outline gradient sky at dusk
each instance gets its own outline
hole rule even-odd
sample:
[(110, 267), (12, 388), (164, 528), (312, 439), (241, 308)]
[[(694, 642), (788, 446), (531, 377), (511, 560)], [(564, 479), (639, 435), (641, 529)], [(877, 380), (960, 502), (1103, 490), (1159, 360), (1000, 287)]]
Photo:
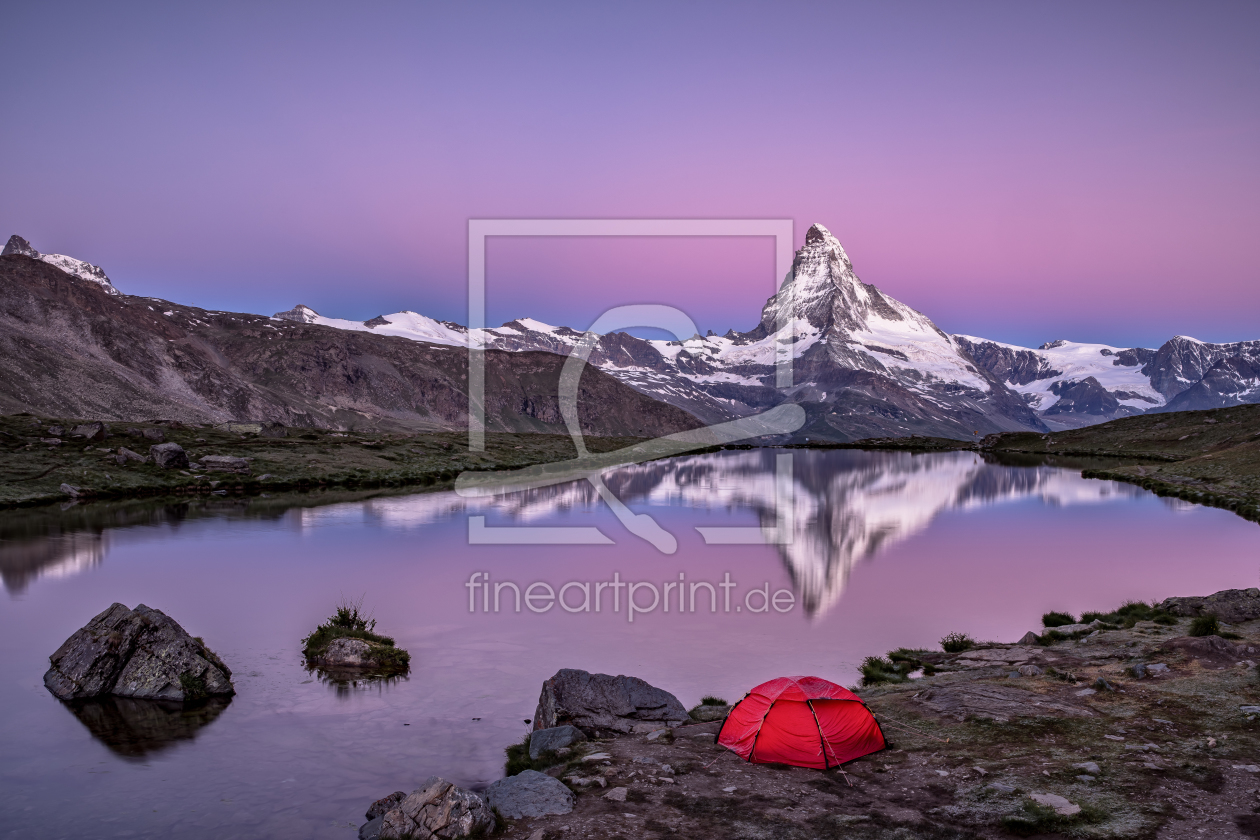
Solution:
[[(1246, 3), (811, 3), (746, 4), (23, 4), (5, 9), (7, 42), (0, 59), (6, 106), (0, 130), (0, 234), (21, 233), (38, 248), (100, 263), (123, 291), (215, 308), (271, 313), (303, 301), (326, 315), (363, 319), (405, 308), (464, 322), (468, 218), (611, 217), (793, 218), (798, 247), (810, 223), (822, 222), (843, 241), (862, 279), (930, 315), (943, 329), (1031, 345), (1058, 338), (1152, 347), (1178, 332), (1209, 340), (1260, 338), (1260, 95), (1260, 4)], [(488, 259), (490, 323), (526, 316), (584, 328), (608, 305), (648, 302), (677, 304), (704, 329), (751, 328), (774, 284), (772, 240), (504, 240), (492, 241)]]

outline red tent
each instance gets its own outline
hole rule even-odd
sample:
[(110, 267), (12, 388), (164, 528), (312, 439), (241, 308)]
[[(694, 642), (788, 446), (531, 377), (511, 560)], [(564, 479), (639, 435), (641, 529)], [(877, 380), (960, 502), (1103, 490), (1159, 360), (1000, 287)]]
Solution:
[(817, 677), (779, 677), (753, 688), (729, 713), (718, 736), (718, 742), (749, 762), (758, 763), (780, 763), (809, 768), (829, 769), (885, 748), (885, 741), (878, 723), (860, 698), (843, 687)]

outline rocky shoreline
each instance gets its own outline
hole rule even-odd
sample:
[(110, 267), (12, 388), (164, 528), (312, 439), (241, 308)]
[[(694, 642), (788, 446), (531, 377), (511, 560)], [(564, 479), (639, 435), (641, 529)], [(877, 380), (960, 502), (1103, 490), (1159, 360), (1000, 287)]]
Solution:
[[(538, 750), (529, 749), (529, 767), (496, 783), (480, 797), (497, 819), (492, 827), (480, 816), (477, 830), (520, 840), (595, 838), (849, 838), (883, 840), (1035, 837), (1144, 838), (1260, 837), (1260, 590), (1248, 589), (1167, 601), (1078, 624), (1062, 624), (1025, 635), (1018, 643), (976, 643), (964, 650), (893, 652), (914, 655), (916, 671), (857, 689), (890, 738), (888, 748), (829, 771), (746, 763), (715, 743), (722, 720), (680, 719), (681, 705), (667, 692), (630, 678), (562, 671), (544, 684), (533, 740), (546, 733)], [(429, 779), (414, 793), (375, 803), (360, 837), (432, 837), (466, 837), (452, 824), (403, 816), (468, 813), (468, 803), (445, 805), (431, 793), (441, 780)], [(1219, 635), (1194, 635), (1209, 615), (1217, 618)], [(394, 812), (395, 829), (380, 830)]]
[[(419, 492), (449, 488), (460, 472), (503, 470), (565, 461), (577, 453), (568, 435), (487, 433), (485, 453), (468, 453), (466, 434), (445, 431), (428, 434), (397, 434), (286, 427), (260, 423), (185, 424), (174, 421), (119, 423), (18, 414), (0, 416), (0, 509), (104, 500), (122, 500), (155, 497), (189, 497), (258, 496), (290, 492), (376, 488)], [(636, 437), (589, 437), (585, 443), (591, 452), (609, 452), (642, 441)]]
[[(570, 460), (576, 453), (567, 435), (488, 433), (485, 453), (467, 453), (465, 436), (452, 432), (415, 435), (343, 432), (255, 423), (188, 425), (171, 421), (119, 424), (18, 415), (0, 416), (0, 444), (8, 449), (0, 475), (0, 509), (81, 501), (171, 496), (254, 496), (344, 488), (412, 492), (447, 488), (460, 472), (506, 470)], [(850, 443), (789, 444), (786, 448), (846, 448), (912, 451), (976, 451), (988, 458), (1026, 460), (1082, 470), (1082, 477), (1133, 483), (1157, 494), (1229, 510), (1244, 518), (1260, 523), (1260, 405), (1245, 405), (1232, 408), (1138, 416), (1053, 434), (1001, 433), (973, 442), (920, 436), (866, 439)], [(639, 438), (591, 438), (586, 441), (591, 452), (609, 452), (644, 442)], [(692, 449), (692, 454), (751, 445)]]
[(1249, 404), (1229, 408), (1135, 416), (1093, 426), (1045, 434), (1014, 432), (990, 435), (976, 442), (931, 437), (877, 438), (823, 447), (918, 451), (975, 451), (997, 458), (1028, 457), (1052, 463), (1066, 459), (1107, 459), (1114, 462), (1106, 465), (1079, 461), (1062, 465), (1080, 470), (1083, 478), (1116, 481), (1137, 485), (1158, 495), (1225, 509), (1249, 520), (1260, 522), (1260, 405)]

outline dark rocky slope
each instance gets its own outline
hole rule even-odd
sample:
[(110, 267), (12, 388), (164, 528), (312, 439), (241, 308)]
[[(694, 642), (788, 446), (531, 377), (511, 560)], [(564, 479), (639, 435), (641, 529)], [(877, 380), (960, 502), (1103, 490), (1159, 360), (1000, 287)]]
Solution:
[[(108, 294), (100, 284), (85, 282), (46, 263), (20, 254), (0, 256), (0, 412), (122, 420), (172, 419), (187, 422), (218, 422), (234, 419), (271, 421), (301, 427), (413, 431), (466, 428), (468, 413), (467, 355), (462, 349), (238, 313), (213, 312), (154, 299)], [(556, 394), (563, 357), (541, 352), (486, 352), (486, 424), (491, 431), (563, 432)], [(699, 422), (688, 413), (637, 392), (597, 369), (587, 368), (582, 377), (578, 411), (584, 433), (596, 435), (630, 434), (652, 436), (698, 427)]]

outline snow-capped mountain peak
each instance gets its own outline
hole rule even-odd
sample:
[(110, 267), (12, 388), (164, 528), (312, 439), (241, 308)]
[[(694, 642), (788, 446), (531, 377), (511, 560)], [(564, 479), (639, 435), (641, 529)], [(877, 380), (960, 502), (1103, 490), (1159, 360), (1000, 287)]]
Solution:
[[(965, 349), (921, 313), (859, 280), (841, 242), (821, 225), (813, 225), (778, 292), (765, 303), (760, 324), (750, 332), (649, 341), (622, 333), (603, 334), (591, 352), (590, 363), (646, 394), (691, 412), (706, 422), (720, 422), (757, 413), (787, 400), (812, 406), (811, 426), (799, 434), (846, 439), (886, 434), (974, 434), (1016, 429), (1045, 430), (1032, 411), (993, 374), (976, 365)], [(394, 313), (363, 322), (326, 318), (304, 306), (276, 317), (350, 330), (367, 330), (434, 343), (468, 346), (468, 329), (412, 313)], [(582, 337), (582, 331), (523, 317), (482, 333), (487, 350), (543, 351), (567, 355)], [(794, 383), (784, 387), (778, 380), (776, 361), (786, 349), (794, 360)]]
[(825, 227), (815, 224), (807, 232), (805, 245), (797, 252), (792, 269), (778, 292), (764, 307), (760, 329), (765, 335), (778, 330), (779, 325), (804, 321), (819, 333), (835, 363), (888, 375), (914, 390), (929, 389), (944, 384), (957, 385), (987, 393), (993, 385), (959, 350), (951, 338), (926, 316), (859, 279), (842, 245)]
[(14, 234), (10, 238), (0, 255), (20, 254), (52, 265), (76, 278), (98, 284), (108, 293), (114, 295), (122, 294), (114, 286), (101, 267), (68, 256), (57, 254), (43, 254), (34, 249), (29, 242), (19, 235)]
[(283, 312), (276, 313), (273, 317), (277, 319), (292, 321), (302, 323), (320, 323), (321, 316), (314, 309), (302, 304), (298, 304), (293, 309)]

